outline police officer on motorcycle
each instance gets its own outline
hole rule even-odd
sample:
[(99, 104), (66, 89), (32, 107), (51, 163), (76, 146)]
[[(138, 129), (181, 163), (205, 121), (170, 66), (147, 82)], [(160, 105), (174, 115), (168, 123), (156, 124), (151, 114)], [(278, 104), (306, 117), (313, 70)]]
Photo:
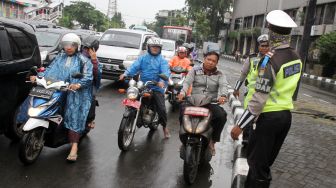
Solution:
[(160, 78), (158, 74), (164, 74), (168, 79), (170, 75), (169, 65), (167, 61), (161, 56), (162, 43), (160, 39), (156, 37), (151, 37), (147, 42), (147, 47), (148, 53), (138, 58), (131, 66), (131, 67), (126, 70), (124, 74), (120, 75), (119, 80), (124, 80), (125, 76), (135, 76), (139, 71), (141, 81), (145, 82), (150, 81), (158, 81), (158, 84), (155, 86), (151, 86), (153, 91), (154, 91), (152, 101), (156, 105), (160, 123), (163, 127), (164, 137), (169, 139), (170, 135), (167, 125), (167, 114), (165, 104), (164, 89), (167, 85), (167, 82)]
[[(218, 62), (220, 57), (218, 52), (210, 50), (205, 55), (203, 64), (199, 66), (195, 66), (188, 74), (183, 84), (183, 87), (180, 94), (178, 95), (178, 99), (181, 100), (187, 95), (190, 85), (192, 88), (191, 95), (196, 94), (203, 94), (208, 96), (212, 96), (213, 98), (218, 99), (218, 104), (224, 104), (226, 100), (227, 94), (228, 83), (225, 76), (221, 71), (217, 69)], [(211, 151), (212, 155), (215, 155), (215, 143), (220, 141), (220, 136), (226, 122), (226, 117), (227, 115), (224, 109), (220, 106), (216, 104), (210, 104), (204, 107), (209, 108), (212, 114), (211, 124), (213, 127), (213, 132), (212, 139), (209, 144)], [(181, 124), (182, 118), (181, 119), (184, 109), (184, 105), (181, 110), (180, 119)]]
[(291, 29), (297, 26), (288, 14), (280, 10), (273, 10), (267, 15), (266, 19), (269, 24), (269, 31), (271, 50), (258, 64), (257, 77), (254, 92), (251, 99), (248, 103), (247, 108), (236, 125), (231, 131), (231, 137), (236, 141), (239, 135), (246, 126), (251, 122), (256, 121), (254, 126), (250, 126), (250, 131), (249, 142), (247, 148), (247, 157), (249, 168), (247, 179), (245, 183), (245, 187), (251, 188), (258, 187), (269, 187), (272, 178), (270, 168), (277, 156), (291, 126), (291, 114), (290, 110), (293, 109), (293, 97), (298, 85), (300, 79), (302, 68), (302, 63), (299, 56), (294, 49), (290, 48), (290, 37)]

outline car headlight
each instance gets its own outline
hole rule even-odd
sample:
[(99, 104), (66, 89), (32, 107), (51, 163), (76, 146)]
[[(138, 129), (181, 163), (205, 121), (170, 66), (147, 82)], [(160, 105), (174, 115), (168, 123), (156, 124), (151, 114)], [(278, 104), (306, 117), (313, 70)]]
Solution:
[(40, 51), (41, 61), (45, 61), (47, 57), (48, 53), (48, 51), (42, 51), (41, 53)]
[(30, 117), (35, 117), (39, 115), (41, 113), (46, 109), (47, 109), (47, 106), (39, 106), (35, 108), (32, 107), (30, 109), (29, 107), (28, 114)]
[(133, 100), (137, 99), (137, 98), (139, 94), (139, 90), (138, 89), (134, 87), (131, 87), (127, 89), (127, 98), (131, 100)]
[(129, 55), (126, 57), (126, 61), (133, 61), (137, 60), (139, 56), (137, 55)]

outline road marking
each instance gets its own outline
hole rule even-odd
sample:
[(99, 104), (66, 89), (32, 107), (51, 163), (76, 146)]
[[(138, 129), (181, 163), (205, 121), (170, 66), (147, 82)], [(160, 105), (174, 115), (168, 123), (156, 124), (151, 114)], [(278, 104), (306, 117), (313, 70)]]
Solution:
[(303, 93), (303, 95), (308, 97), (312, 97), (313, 96)]
[(321, 99), (318, 100), (321, 102), (323, 102), (329, 104), (329, 102)]

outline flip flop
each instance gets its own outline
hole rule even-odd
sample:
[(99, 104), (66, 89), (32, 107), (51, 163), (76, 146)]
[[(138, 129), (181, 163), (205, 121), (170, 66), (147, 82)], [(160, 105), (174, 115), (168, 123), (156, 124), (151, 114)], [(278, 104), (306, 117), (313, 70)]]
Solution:
[(69, 154), (67, 158), (67, 161), (72, 163), (77, 161), (78, 155), (76, 154), (72, 154), (74, 155)]
[(88, 126), (90, 129), (94, 129), (95, 127), (95, 122), (94, 121), (90, 123), (89, 122)]

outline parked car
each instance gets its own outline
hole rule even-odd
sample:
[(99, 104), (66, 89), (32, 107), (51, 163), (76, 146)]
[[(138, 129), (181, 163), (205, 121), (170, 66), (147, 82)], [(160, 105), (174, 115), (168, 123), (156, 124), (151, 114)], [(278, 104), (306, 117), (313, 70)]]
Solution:
[(41, 66), (41, 61), (39, 47), (34, 33), (35, 33), (33, 26), (20, 22), (4, 18), (0, 18), (0, 88), (1, 86), (0, 95), (0, 132), (5, 134), (8, 137), (14, 140), (19, 138), (21, 129), (16, 123), (16, 114), (21, 103), (26, 99), (31, 88), (31, 85), (26, 83), (27, 75), (33, 66)]
[(161, 38), (162, 44), (162, 54), (165, 59), (169, 62), (174, 56), (176, 51), (176, 42), (174, 40), (162, 39)]
[(151, 36), (158, 36), (153, 33), (144, 31), (127, 29), (108, 29), (103, 35), (100, 39), (100, 45), (97, 54), (98, 59), (103, 66), (102, 78), (114, 80), (117, 80), (122, 73), (141, 55), (145, 52), (146, 48), (146, 42)]

